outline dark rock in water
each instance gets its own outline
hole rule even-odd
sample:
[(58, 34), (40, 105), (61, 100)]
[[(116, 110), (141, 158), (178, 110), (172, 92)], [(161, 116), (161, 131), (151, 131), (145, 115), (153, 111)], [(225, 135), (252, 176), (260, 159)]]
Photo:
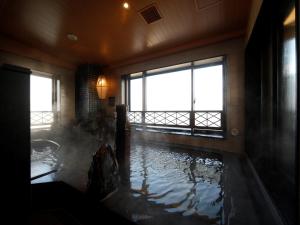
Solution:
[(88, 173), (88, 180), (87, 193), (90, 198), (96, 201), (102, 200), (117, 189), (119, 181), (119, 177), (118, 164), (113, 150), (110, 145), (101, 145), (101, 146), (94, 156)]

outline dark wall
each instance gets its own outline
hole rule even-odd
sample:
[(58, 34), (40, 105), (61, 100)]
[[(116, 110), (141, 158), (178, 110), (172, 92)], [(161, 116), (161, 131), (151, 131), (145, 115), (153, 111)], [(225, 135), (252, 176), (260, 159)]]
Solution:
[(266, 187), (287, 224), (296, 224), (296, 214), (297, 178), (296, 174), (297, 164), (296, 156), (297, 152), (297, 97), (296, 49), (296, 28), (295, 23), (286, 20), (295, 5), (295, 1), (291, 0), (286, 0), (270, 1), (266, 0), (263, 4), (255, 25), (253, 32), (246, 49), (246, 76), (245, 80), (246, 94), (246, 150), (260, 177)]
[(0, 103), (1, 101), (0, 111), (1, 121), (0, 119), (1, 135), (1, 161), (2, 171), (1, 182), (2, 192), (1, 201), (2, 209), (4, 209), (2, 220), (3, 221), (8, 224), (27, 224), (30, 211), (30, 143), (30, 70), (13, 66), (4, 65), (0, 67)]

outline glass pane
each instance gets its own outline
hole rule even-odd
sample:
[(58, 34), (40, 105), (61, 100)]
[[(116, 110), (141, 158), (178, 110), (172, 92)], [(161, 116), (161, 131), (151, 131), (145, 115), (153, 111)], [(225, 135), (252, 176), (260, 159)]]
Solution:
[(194, 108), (197, 112), (197, 110), (223, 110), (223, 65), (218, 65), (209, 67), (195, 69), (194, 72)]
[(30, 80), (30, 105), (31, 111), (52, 111), (52, 79), (50, 78), (43, 77), (39, 76), (31, 75)]
[(138, 78), (140, 79), (136, 79), (130, 80), (130, 111), (142, 111), (143, 106), (142, 99), (142, 78)]
[(189, 69), (175, 72), (167, 73), (160, 75), (150, 76), (146, 78), (146, 91), (147, 101), (146, 99), (147, 107), (146, 107), (147, 111), (187, 111), (191, 110), (191, 70)]

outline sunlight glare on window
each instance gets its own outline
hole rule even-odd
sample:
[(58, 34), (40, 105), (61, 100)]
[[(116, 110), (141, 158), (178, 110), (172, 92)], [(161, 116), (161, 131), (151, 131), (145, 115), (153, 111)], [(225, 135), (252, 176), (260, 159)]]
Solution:
[(30, 77), (30, 107), (31, 111), (52, 111), (52, 79), (50, 78), (32, 75)]
[(142, 111), (143, 104), (142, 95), (142, 78), (137, 78), (139, 79), (134, 79), (130, 80), (130, 110), (133, 111)]
[(146, 109), (149, 111), (187, 111), (191, 110), (191, 69), (186, 69), (188, 70), (184, 70), (146, 77), (146, 82), (147, 86), (146, 91), (146, 105), (147, 103)]
[(195, 69), (194, 72), (194, 98), (195, 102), (194, 106), (195, 110), (223, 110), (223, 65), (216, 65), (218, 66), (213, 66)]

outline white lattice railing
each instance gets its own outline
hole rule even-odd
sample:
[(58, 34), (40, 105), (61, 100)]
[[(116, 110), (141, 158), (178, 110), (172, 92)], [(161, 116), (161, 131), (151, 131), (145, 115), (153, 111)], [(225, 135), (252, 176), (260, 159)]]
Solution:
[(31, 111), (31, 125), (48, 125), (53, 123), (54, 121), (54, 112), (52, 111)]
[(221, 130), (223, 129), (223, 112), (221, 111), (172, 111), (132, 111), (128, 113), (128, 119), (131, 124), (148, 125), (159, 126), (176, 127), (197, 128), (201, 128)]

